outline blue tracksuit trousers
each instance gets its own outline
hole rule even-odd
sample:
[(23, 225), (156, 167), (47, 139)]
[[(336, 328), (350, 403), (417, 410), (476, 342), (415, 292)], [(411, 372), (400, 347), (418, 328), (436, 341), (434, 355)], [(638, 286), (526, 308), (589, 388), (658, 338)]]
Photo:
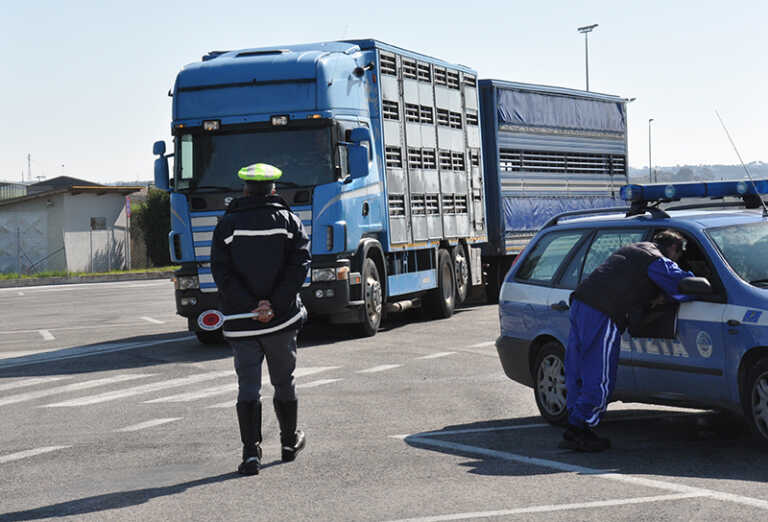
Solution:
[(620, 346), (621, 335), (616, 325), (607, 315), (574, 298), (570, 311), (570, 330), (565, 359), (565, 367), (569, 423), (576, 426), (596, 426), (604, 413), (610, 396), (615, 387)]

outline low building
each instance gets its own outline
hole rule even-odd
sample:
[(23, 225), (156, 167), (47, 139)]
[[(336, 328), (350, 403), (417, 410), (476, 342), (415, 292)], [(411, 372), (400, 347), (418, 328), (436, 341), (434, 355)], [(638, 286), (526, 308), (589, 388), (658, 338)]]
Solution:
[(105, 186), (74, 178), (61, 177), (28, 186), (27, 195), (10, 199), (0, 200), (0, 273), (34, 273), (44, 271), (99, 272), (130, 267), (130, 211), (127, 196), (143, 188), (131, 186)]

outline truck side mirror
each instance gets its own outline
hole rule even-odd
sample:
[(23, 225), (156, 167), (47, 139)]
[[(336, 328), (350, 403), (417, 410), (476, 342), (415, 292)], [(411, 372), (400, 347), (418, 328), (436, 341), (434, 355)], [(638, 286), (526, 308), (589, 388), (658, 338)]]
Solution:
[(699, 295), (708, 295), (712, 293), (712, 286), (708, 279), (701, 277), (690, 277), (682, 279), (678, 283), (678, 291), (686, 295), (690, 295), (694, 296)]
[(169, 178), (169, 168), (167, 158), (165, 156), (166, 146), (164, 141), (156, 141), (153, 145), (153, 154), (160, 156), (154, 161), (154, 173), (155, 187), (161, 190), (169, 191), (170, 187)]
[[(363, 127), (359, 127), (349, 131), (348, 137), (349, 141), (347, 145), (348, 157), (348, 166), (351, 179), (357, 179), (367, 176), (369, 172), (369, 149), (371, 146), (371, 138), (370, 129)], [(368, 142), (368, 148), (362, 145), (363, 142)]]
[(153, 145), (153, 154), (156, 155), (164, 155), (166, 151), (166, 146), (164, 141), (156, 141)]

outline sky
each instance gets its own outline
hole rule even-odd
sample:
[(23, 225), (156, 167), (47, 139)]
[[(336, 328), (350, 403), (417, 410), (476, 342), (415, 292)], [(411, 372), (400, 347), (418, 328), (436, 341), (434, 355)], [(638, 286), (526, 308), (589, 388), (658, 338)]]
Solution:
[(66, 175), (104, 183), (153, 179), (152, 142), (170, 139), (171, 99), (167, 95), (179, 70), (211, 50), (237, 49), (355, 38), (371, 38), (474, 68), (480, 77), (585, 89), (585, 44), (579, 26), (600, 24), (589, 36), (589, 90), (637, 99), (628, 106), (629, 165), (640, 168), (649, 164), (649, 118), (653, 166), (738, 163), (738, 158), (714, 112), (719, 111), (744, 161), (768, 161), (768, 25), (768, 1), (717, 2), (705, 0), (623, 2), (615, 1), (443, 1), (329, 2), (298, 0), (289, 2), (229, 1), (60, 1), (30, 0), (4, 3), (0, 16), (0, 115), (0, 181), (20, 181), (27, 173), (29, 153), (33, 177)]

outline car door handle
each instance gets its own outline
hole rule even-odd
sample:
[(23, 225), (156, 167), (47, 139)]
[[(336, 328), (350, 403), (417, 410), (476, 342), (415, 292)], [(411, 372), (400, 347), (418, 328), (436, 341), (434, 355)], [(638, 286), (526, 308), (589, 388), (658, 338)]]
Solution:
[(569, 305), (564, 301), (562, 299), (559, 303), (554, 303), (550, 305), (551, 309), (558, 311), (565, 311), (569, 309)]
[(742, 323), (739, 321), (734, 319), (730, 319), (727, 321), (727, 325), (733, 327), (738, 326)]

